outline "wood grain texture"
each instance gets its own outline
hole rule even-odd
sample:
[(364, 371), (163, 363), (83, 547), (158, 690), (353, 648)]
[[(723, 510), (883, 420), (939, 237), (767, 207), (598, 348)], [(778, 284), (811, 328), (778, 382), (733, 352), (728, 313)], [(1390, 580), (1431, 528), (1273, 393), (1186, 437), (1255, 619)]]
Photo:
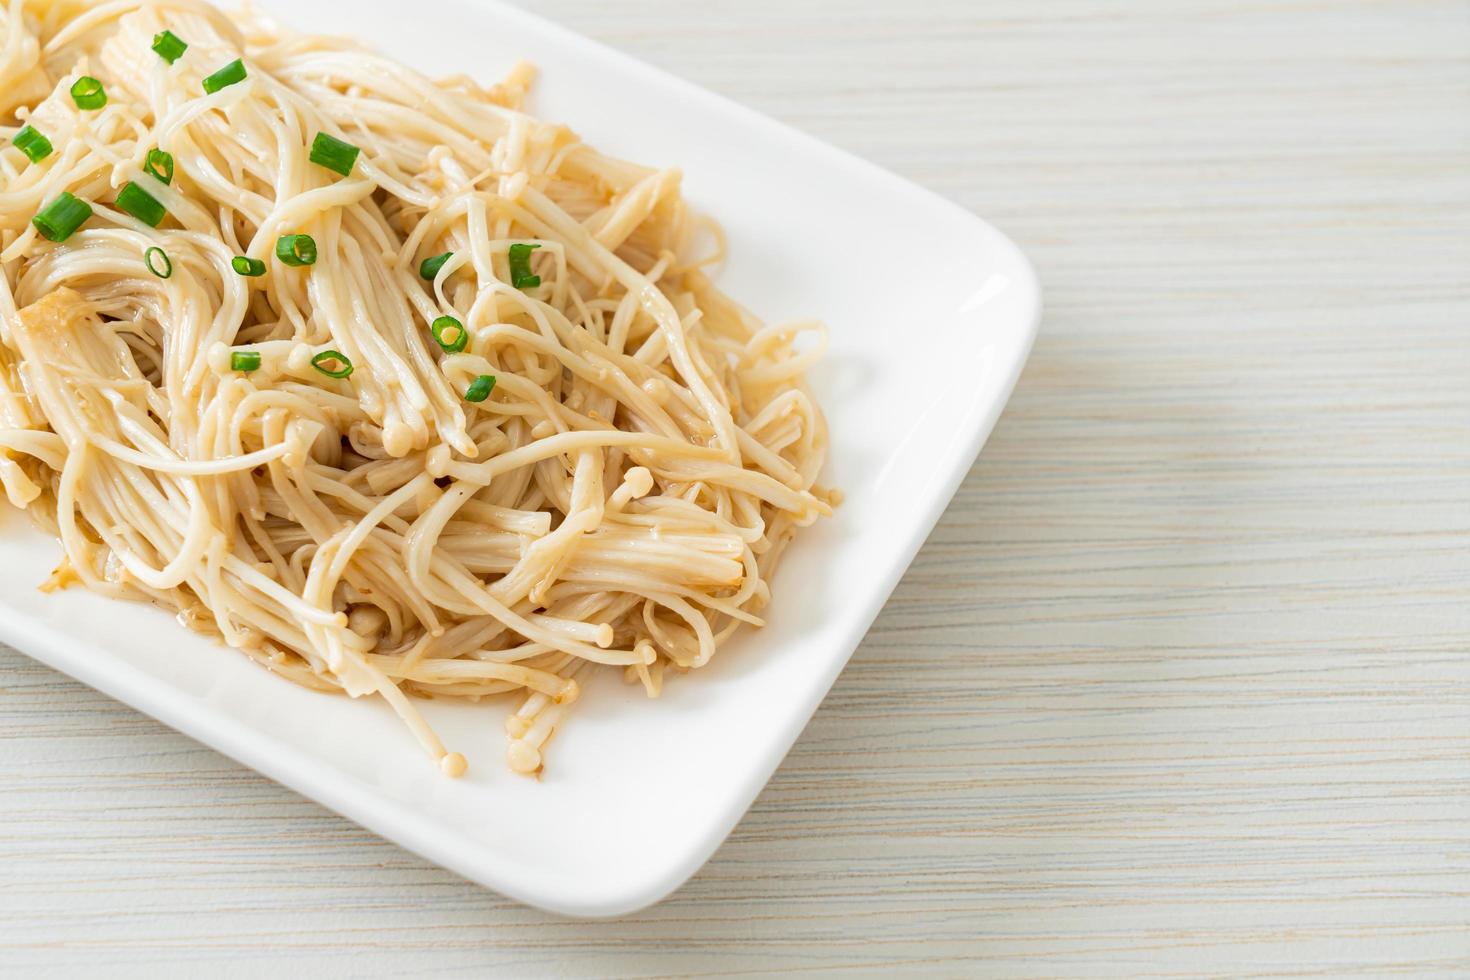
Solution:
[(1461, 0), (914, 0), (748, 0), (743, 5), (545, 0), (536, 10), (882, 163), (990, 217), (1025, 246), (1045, 281), (1048, 311), (1032, 362), (982, 459), (797, 748), (718, 856), (671, 901), (620, 922), (574, 923), (515, 906), (403, 852), (204, 748), (11, 652), (0, 655), (0, 946), (11, 972), (312, 972), (316, 975), (715, 976), (794, 972), (958, 976), (1467, 973), (1470, 969), (1470, 5)]

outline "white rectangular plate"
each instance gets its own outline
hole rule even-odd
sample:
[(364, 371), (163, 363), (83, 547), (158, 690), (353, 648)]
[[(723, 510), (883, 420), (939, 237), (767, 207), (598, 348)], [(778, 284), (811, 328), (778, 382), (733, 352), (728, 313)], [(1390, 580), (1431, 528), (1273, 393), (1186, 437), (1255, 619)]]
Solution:
[[(496, 80), (516, 59), (529, 58), (543, 70), (530, 109), (545, 118), (565, 121), (599, 149), (646, 164), (682, 167), (690, 201), (725, 224), (731, 251), (720, 285), (767, 321), (818, 315), (832, 327), (832, 352), (812, 379), (833, 431), (829, 482), (847, 494), (835, 516), (800, 535), (776, 577), (768, 627), (739, 634), (706, 669), (671, 681), (658, 701), (610, 676), (592, 683), (547, 752), (547, 771), (540, 782), (512, 775), (504, 766), (503, 704), (428, 704), (429, 719), (472, 766), (459, 782), (442, 777), (384, 704), (310, 693), (262, 670), (238, 653), (180, 629), (164, 612), (71, 590), (48, 596), (36, 590), (59, 556), (58, 547), (11, 510), (0, 521), (0, 635), (22, 651), (179, 729), (435, 862), (521, 901), (569, 915), (617, 915), (669, 895), (709, 857), (755, 798), (843, 667), (964, 476), (1006, 401), (1031, 345), (1039, 314), (1039, 289), (1029, 263), (1007, 238), (969, 213), (907, 182), (741, 107), (515, 9), (489, 2), (356, 0), (348, 26), (358, 37), (420, 69)], [(328, 33), (344, 28), (339, 4), (262, 3), (292, 28)]]

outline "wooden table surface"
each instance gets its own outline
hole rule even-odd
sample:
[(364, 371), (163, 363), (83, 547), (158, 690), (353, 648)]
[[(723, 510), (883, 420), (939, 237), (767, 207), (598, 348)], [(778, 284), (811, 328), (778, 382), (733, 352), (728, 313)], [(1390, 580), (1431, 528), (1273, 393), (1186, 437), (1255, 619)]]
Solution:
[(727, 845), (675, 898), (622, 922), (572, 922), (519, 907), (418, 859), (175, 733), (7, 650), (0, 657), (0, 966), (25, 975), (92, 968), (210, 973), (661, 976), (850, 971), (879, 976), (1414, 972), (1464, 976), (1470, 969), (1470, 4), (1462, 0), (752, 0), (739, 4), (547, 0), (526, 6), (871, 158), (972, 208), (1015, 236), (1039, 265), (1049, 307), (1033, 358), (987, 450), (814, 722)]

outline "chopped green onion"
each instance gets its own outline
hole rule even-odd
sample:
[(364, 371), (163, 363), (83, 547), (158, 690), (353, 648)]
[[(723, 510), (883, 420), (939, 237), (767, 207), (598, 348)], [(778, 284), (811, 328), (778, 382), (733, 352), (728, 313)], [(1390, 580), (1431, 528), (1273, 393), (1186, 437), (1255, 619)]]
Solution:
[[(330, 377), (339, 379), (349, 377), (353, 372), (354, 368), (347, 356), (337, 351), (328, 349), (319, 353), (311, 359), (311, 365), (321, 373)], [(341, 366), (334, 368), (329, 366), (332, 361)]]
[(54, 242), (63, 242), (73, 234), (93, 213), (91, 206), (68, 192), (63, 192), (33, 217), (32, 223), (44, 238)]
[(167, 254), (160, 247), (151, 247), (145, 251), (144, 256), (145, 264), (151, 273), (162, 279), (167, 279), (171, 277), (173, 269), (171, 261)]
[(156, 148), (149, 151), (143, 167), (144, 171), (166, 185), (171, 184), (175, 170), (175, 165), (173, 155)]
[(446, 262), (455, 254), (451, 251), (424, 259), (420, 266), (420, 278), (431, 281), (435, 279)]
[(256, 351), (236, 351), (231, 354), (230, 366), (232, 371), (251, 372), (260, 368), (262, 360), (261, 354)]
[(116, 205), (119, 209), (148, 225), (156, 228), (166, 215), (165, 207), (135, 182), (128, 182), (117, 196)]
[(496, 378), (490, 375), (480, 375), (469, 385), (463, 396), (466, 401), (475, 403), (484, 402), (488, 397), (495, 386)]
[(241, 60), (237, 59), (202, 80), (202, 87), (206, 94), (213, 94), (229, 86), (242, 81), (248, 76)]
[(431, 324), (431, 332), (439, 346), (447, 353), (457, 353), (464, 350), (467, 345), (469, 336), (461, 321), (452, 316), (446, 316), (437, 317)]
[(235, 256), (231, 261), (232, 269), (238, 274), (244, 277), (260, 277), (265, 275), (267, 267), (264, 261), (244, 256)]
[(516, 243), (509, 246), (508, 255), (513, 287), (518, 289), (539, 286), (541, 282), (540, 277), (531, 273), (530, 266), (530, 254), (532, 250), (539, 248), (539, 244)]
[(311, 162), (344, 176), (349, 176), (360, 153), (360, 148), (320, 131), (314, 140), (308, 156)]
[(79, 109), (88, 110), (102, 109), (107, 103), (108, 99), (101, 81), (91, 76), (81, 76), (69, 89), (74, 102)]
[(186, 51), (188, 44), (168, 30), (164, 30), (154, 36), (151, 47), (161, 58), (170, 64), (175, 63)]
[(13, 138), (14, 145), (18, 148), (33, 162), (39, 162), (48, 156), (53, 152), (53, 146), (46, 136), (27, 123)]
[(302, 234), (285, 235), (278, 239), (275, 250), (277, 257), (284, 263), (292, 267), (309, 266), (316, 262), (318, 255), (315, 241), (310, 235)]

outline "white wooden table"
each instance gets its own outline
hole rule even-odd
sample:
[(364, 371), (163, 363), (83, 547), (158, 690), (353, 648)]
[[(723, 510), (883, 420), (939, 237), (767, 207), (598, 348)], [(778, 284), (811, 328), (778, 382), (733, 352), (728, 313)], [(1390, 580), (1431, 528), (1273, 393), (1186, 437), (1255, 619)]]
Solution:
[(1470, 972), (1470, 4), (1462, 0), (1118, 0), (748, 0), (743, 4), (545, 0), (543, 13), (881, 162), (989, 216), (1024, 244), (1041, 269), (1049, 306), (1041, 338), (1009, 411), (958, 498), (784, 768), (715, 860), (672, 900), (623, 922), (573, 923), (518, 907), (421, 861), (179, 735), (9, 651), (0, 655), (0, 968), (28, 975), (88, 966), (143, 973), (156, 966), (229, 977), (280, 968), (289, 974), (708, 975), (796, 971), (955, 975)]

